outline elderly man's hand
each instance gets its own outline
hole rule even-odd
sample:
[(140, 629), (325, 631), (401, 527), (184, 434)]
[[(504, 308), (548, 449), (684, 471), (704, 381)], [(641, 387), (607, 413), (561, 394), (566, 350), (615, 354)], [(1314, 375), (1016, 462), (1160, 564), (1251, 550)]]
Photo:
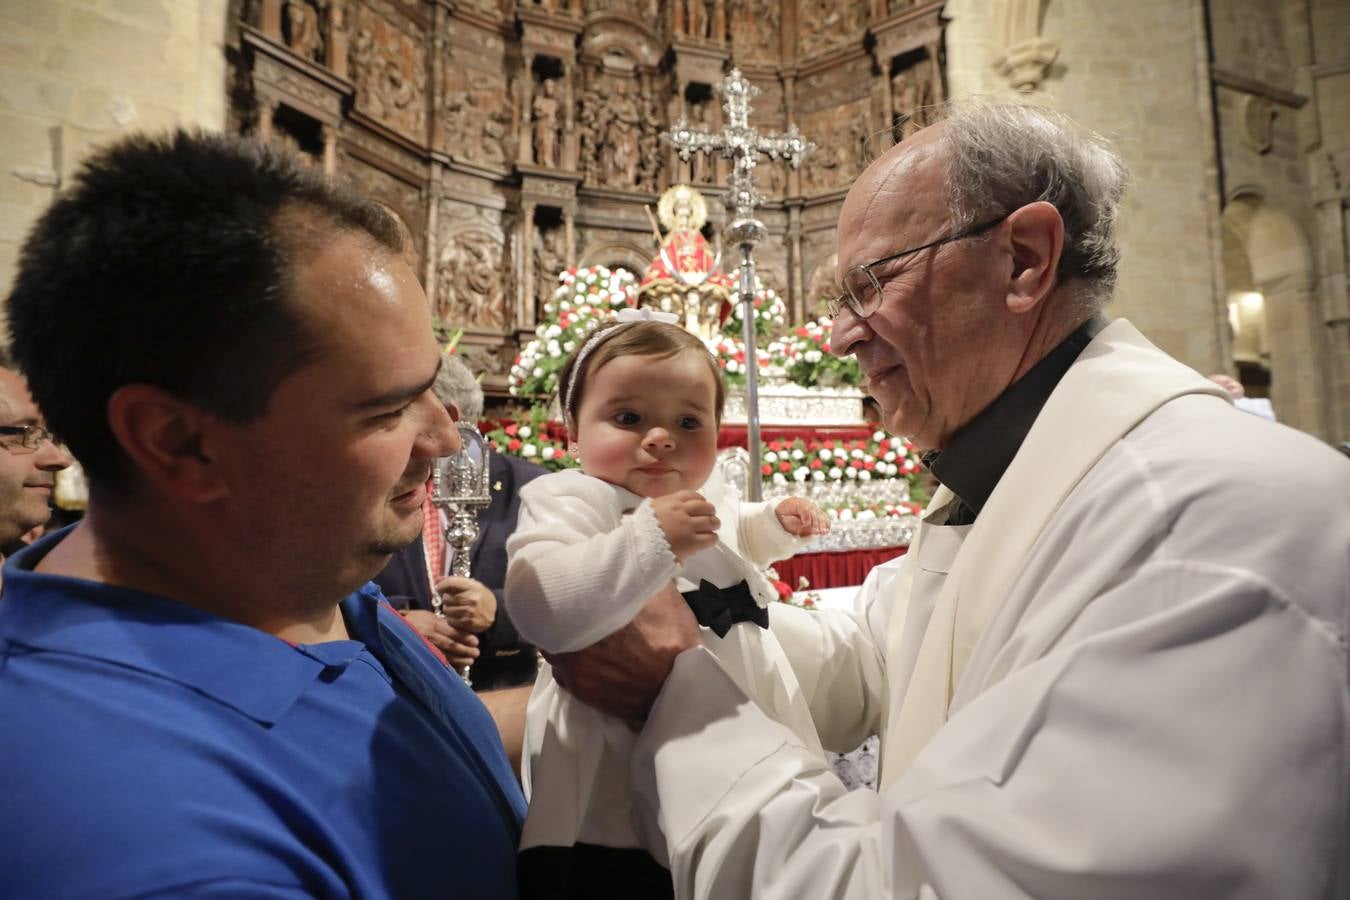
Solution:
[(445, 619), (454, 627), (470, 634), (478, 634), (489, 629), (495, 620), (497, 612), (497, 601), (492, 591), (482, 583), (467, 577), (448, 576), (440, 579), (435, 586), (443, 598)]
[(405, 620), (416, 630), (445, 655), (450, 665), (457, 669), (470, 665), (479, 655), (477, 638), (452, 626), (448, 620), (439, 618), (429, 611), (421, 610), (409, 610), (402, 614)]
[(680, 653), (701, 643), (698, 625), (686, 602), (671, 583), (663, 591), (652, 597), (627, 626), (587, 648), (573, 653), (544, 654), (554, 669), (554, 677), (562, 687), (584, 702), (602, 711), (636, 724), (644, 721)]

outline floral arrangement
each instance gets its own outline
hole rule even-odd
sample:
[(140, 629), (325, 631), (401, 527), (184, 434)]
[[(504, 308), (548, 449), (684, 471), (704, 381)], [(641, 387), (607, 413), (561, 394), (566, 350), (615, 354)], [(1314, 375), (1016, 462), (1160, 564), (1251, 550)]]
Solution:
[(772, 440), (763, 446), (761, 456), (762, 474), (766, 481), (780, 486), (795, 482), (855, 481), (865, 482), (881, 478), (904, 478), (910, 481), (911, 488), (916, 488), (922, 472), (918, 452), (906, 439), (888, 435), (882, 431), (875, 431), (870, 439), (843, 440), (817, 439)]
[(557, 374), (568, 356), (588, 333), (618, 309), (635, 305), (637, 293), (637, 278), (627, 270), (596, 266), (578, 269), (570, 267), (559, 275), (560, 284), (553, 297), (544, 304), (541, 320), (535, 330), (535, 336), (515, 359), (510, 372), (510, 393), (514, 395), (550, 395), (556, 388)]
[[(734, 387), (744, 386), (746, 379), (746, 355), (744, 342), (739, 335), (728, 335), (724, 333), (713, 339), (704, 342), (716, 360), (728, 385)], [(761, 350), (756, 354), (756, 361), (761, 377), (767, 374), (776, 361), (772, 355)]]
[(839, 359), (830, 352), (831, 320), (825, 316), (797, 327), (770, 347), (770, 353), (782, 358), (781, 364), (788, 378), (795, 383), (809, 385), (844, 385), (857, 387), (863, 383), (862, 373), (856, 358)]
[(518, 456), (552, 471), (576, 467), (579, 462), (567, 452), (565, 437), (547, 421), (546, 410), (537, 407), (516, 418), (500, 422), (493, 428), (485, 432), (485, 437), (494, 452)]
[[(773, 289), (765, 285), (757, 274), (755, 280), (755, 292), (752, 304), (755, 311), (755, 329), (758, 344), (782, 334), (787, 325), (787, 308), (785, 303)], [(739, 290), (731, 296), (731, 311), (722, 327), (722, 334), (739, 338), (743, 335), (743, 324), (744, 308)]]

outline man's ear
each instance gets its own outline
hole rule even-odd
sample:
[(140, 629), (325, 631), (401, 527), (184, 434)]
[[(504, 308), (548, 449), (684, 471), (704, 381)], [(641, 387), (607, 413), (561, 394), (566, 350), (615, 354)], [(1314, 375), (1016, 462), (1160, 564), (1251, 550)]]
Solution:
[(1038, 201), (1020, 208), (1008, 216), (1012, 263), (1006, 299), (1009, 310), (1018, 315), (1033, 310), (1048, 295), (1055, 285), (1055, 275), (1063, 247), (1064, 235), (1063, 221), (1053, 204), (1043, 201)]
[(107, 409), (110, 428), (124, 451), (141, 471), (143, 477), (150, 483), (180, 499), (196, 502), (211, 502), (229, 492), (212, 450), (209, 427), (216, 417), (158, 387), (145, 384), (130, 384), (118, 388), (109, 398)]

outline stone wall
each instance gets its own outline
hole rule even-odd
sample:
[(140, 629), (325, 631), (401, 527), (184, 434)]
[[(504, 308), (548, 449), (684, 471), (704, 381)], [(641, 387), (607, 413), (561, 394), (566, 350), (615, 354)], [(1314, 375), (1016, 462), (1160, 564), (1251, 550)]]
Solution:
[(226, 0), (16, 0), (0, 4), (0, 201), (0, 298), (8, 293), (22, 240), (34, 220), (49, 204), (57, 187), (72, 174), (91, 148), (127, 131), (185, 125), (224, 128), (226, 112), (224, 40)]
[[(1152, 0), (1113, 5), (1079, 0), (1049, 0), (1044, 9), (1039, 38), (1057, 51), (1034, 90), (1021, 94), (1030, 101), (1053, 107), (1112, 139), (1133, 174), (1120, 225), (1119, 238), (1123, 253), (1117, 298), (1108, 313), (1129, 318), (1159, 346), (1201, 371), (1218, 371), (1224, 363), (1217, 276), (1218, 199), (1214, 178), (1213, 137), (1204, 72), (1204, 31), (1198, 3)], [(998, 31), (998, 19), (987, 0), (952, 0), (947, 4), (949, 88), (953, 96), (1015, 96), (1018, 92), (994, 64), (1006, 49)], [(1005, 1), (991, 6), (1019, 6)]]

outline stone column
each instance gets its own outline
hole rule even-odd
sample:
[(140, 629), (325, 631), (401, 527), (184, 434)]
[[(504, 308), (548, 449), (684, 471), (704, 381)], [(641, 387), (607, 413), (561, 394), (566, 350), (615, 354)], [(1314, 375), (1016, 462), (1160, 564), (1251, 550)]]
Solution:
[(258, 26), (263, 34), (279, 43), (283, 43), (282, 24), (281, 0), (262, 0)]
[(564, 217), (563, 221), (564, 233), (564, 244), (565, 262), (568, 267), (575, 266), (577, 261), (576, 235), (575, 220), (576, 210), (574, 206), (564, 207)]
[(326, 51), (326, 65), (337, 76), (345, 79), (348, 74), (348, 38), (344, 20), (344, 4), (335, 2), (330, 4), (328, 9), (329, 19), (329, 39)]
[(273, 122), (276, 111), (280, 104), (275, 98), (262, 95), (259, 99), (259, 111), (257, 127), (257, 137), (261, 142), (266, 143), (270, 141), (273, 131)]
[(800, 322), (805, 320), (805, 275), (803, 268), (801, 242), (801, 208), (795, 205), (788, 207), (788, 225), (787, 229), (788, 247), (788, 259), (787, 268), (789, 303), (789, 316), (791, 321)]
[(322, 168), (325, 174), (332, 175), (337, 172), (337, 156), (336, 152), (337, 134), (337, 127), (324, 123), (321, 127), (321, 134), (323, 143), (322, 158)]
[(532, 201), (524, 201), (522, 205), (520, 246), (522, 250), (521, 255), (521, 286), (517, 293), (517, 307), (515, 320), (522, 328), (534, 322), (536, 305), (534, 273), (534, 243), (536, 203)]
[(520, 92), (521, 96), (521, 110), (519, 120), (520, 136), (518, 154), (518, 162), (528, 164), (534, 162), (532, 118), (532, 102), (534, 82), (533, 65), (535, 54), (527, 51), (523, 56), (523, 69)]
[(560, 166), (567, 170), (575, 171), (578, 167), (579, 153), (579, 138), (575, 126), (575, 94), (573, 84), (574, 67), (571, 61), (564, 60), (562, 81), (563, 129)]

